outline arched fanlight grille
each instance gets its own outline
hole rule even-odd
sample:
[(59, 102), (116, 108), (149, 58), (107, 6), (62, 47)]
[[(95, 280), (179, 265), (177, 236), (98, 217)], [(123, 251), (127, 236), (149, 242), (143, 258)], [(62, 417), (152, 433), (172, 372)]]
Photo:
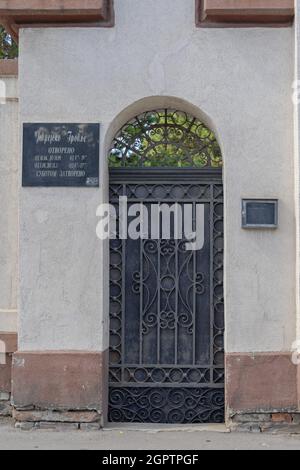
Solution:
[(187, 168), (191, 167), (204, 168), (222, 168), (222, 157), (220, 148), (214, 133), (198, 119), (184, 112), (171, 109), (160, 109), (153, 111), (148, 111), (137, 116), (123, 126), (114, 138), (109, 154), (109, 164), (110, 168), (131, 167), (162, 167)]

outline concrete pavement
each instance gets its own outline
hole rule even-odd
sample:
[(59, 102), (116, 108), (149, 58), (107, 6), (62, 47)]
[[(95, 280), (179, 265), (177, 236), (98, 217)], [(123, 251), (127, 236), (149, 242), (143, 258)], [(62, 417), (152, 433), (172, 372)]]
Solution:
[(15, 450), (44, 449), (54, 450), (58, 449), (77, 450), (129, 450), (133, 449), (148, 450), (221, 450), (225, 449), (236, 450), (277, 450), (300, 450), (300, 436), (293, 436), (286, 434), (248, 433), (230, 433), (221, 425), (200, 425), (184, 427), (170, 426), (158, 426), (130, 425), (110, 426), (100, 431), (67, 431), (35, 430), (27, 431), (15, 429), (12, 422), (1, 420), (0, 425), (0, 450)]

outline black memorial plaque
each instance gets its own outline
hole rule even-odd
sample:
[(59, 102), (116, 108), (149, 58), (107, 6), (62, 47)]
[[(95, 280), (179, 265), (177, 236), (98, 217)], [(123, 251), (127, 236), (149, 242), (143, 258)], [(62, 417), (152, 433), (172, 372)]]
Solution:
[(278, 228), (278, 200), (259, 199), (242, 199), (242, 228)]
[(22, 186), (56, 186), (60, 187), (64, 186), (79, 187), (99, 187), (99, 148), (100, 128), (100, 124), (76, 124), (34, 123), (34, 124), (23, 124), (23, 163)]

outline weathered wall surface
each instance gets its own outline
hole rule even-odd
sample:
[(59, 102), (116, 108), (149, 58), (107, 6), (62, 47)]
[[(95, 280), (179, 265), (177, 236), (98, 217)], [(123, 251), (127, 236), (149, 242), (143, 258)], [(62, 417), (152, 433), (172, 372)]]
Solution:
[[(295, 170), (294, 174), (295, 182), (295, 208), (296, 230), (296, 313), (296, 319), (297, 341), (295, 344), (296, 348), (300, 348), (300, 3), (295, 1), (295, 20), (294, 24), (295, 44), (295, 57), (294, 80), (294, 142)], [(300, 365), (298, 364), (297, 382), (298, 390), (298, 406), (300, 406)]]
[(18, 101), (17, 78), (13, 76), (0, 75), (0, 96), (6, 95), (6, 100), (1, 98), (0, 109), (0, 199), (1, 203), (0, 218), (0, 326), (0, 332), (17, 332), (17, 267), (18, 237), (18, 157), (19, 149), (18, 134), (19, 130), (18, 121)]
[[(275, 29), (197, 29), (194, 24), (194, 0), (115, 0), (116, 26), (111, 29), (34, 29), (21, 31), (20, 86), (20, 122), (58, 121), (73, 122), (98, 122), (102, 123), (101, 156), (101, 189), (43, 188), (20, 188), (20, 350), (53, 350), (70, 349), (103, 350), (107, 348), (107, 255), (95, 232), (97, 220), (95, 214), (97, 205), (107, 197), (106, 145), (113, 130), (136, 111), (142, 111), (143, 101), (129, 109), (132, 103), (150, 96), (176, 97), (194, 105), (207, 115), (218, 134), (224, 157), (226, 259), (225, 264), (226, 349), (230, 352), (267, 351), (288, 351), (295, 337), (295, 235), (293, 157), (293, 109), (291, 97), (291, 86), (293, 78), (293, 32), (291, 28)], [(277, 231), (242, 231), (241, 226), (241, 197), (279, 198), (280, 226)], [(127, 107), (127, 112), (115, 119)]]

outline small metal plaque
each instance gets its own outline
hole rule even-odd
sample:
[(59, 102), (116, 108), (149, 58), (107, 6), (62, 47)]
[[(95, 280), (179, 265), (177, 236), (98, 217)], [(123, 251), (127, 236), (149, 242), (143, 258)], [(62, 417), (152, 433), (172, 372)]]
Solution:
[(243, 199), (242, 204), (242, 227), (245, 228), (273, 228), (273, 229), (278, 227), (278, 200), (260, 199)]
[(99, 187), (99, 148), (100, 128), (100, 124), (90, 124), (34, 123), (34, 124), (23, 124), (23, 162), (22, 185), (26, 187), (41, 186), (52, 187)]

